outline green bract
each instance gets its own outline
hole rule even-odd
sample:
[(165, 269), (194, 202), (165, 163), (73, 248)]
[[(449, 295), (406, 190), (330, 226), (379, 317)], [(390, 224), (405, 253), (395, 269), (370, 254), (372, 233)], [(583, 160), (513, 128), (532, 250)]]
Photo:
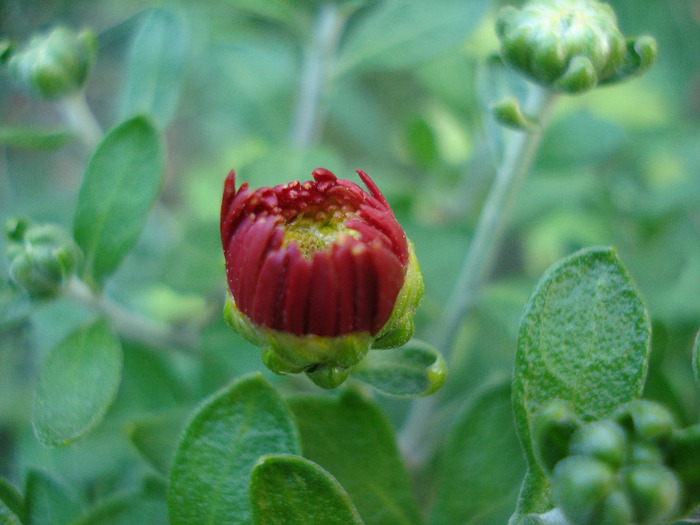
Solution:
[(7, 64), (9, 73), (31, 93), (47, 99), (57, 99), (79, 91), (87, 79), (96, 55), (97, 42), (94, 33), (90, 31), (74, 32), (64, 27), (56, 27), (50, 33), (34, 36), (22, 51), (10, 55)]
[(8, 236), (12, 242), (8, 248), (7, 255), (10, 265), (10, 274), (14, 281), (27, 290), (33, 297), (46, 297), (57, 294), (67, 282), (75, 273), (82, 259), (82, 252), (71, 236), (59, 226), (54, 224), (30, 225), (21, 220), (9, 220), (6, 226)]
[(593, 0), (532, 0), (519, 10), (509, 6), (501, 10), (496, 23), (496, 28), (501, 44), (501, 54), (505, 62), (536, 82), (556, 91), (568, 93), (579, 93), (594, 88), (597, 84), (616, 82), (645, 71), (653, 64), (656, 54), (656, 43), (648, 37), (627, 41), (619, 31), (615, 14), (609, 5)]

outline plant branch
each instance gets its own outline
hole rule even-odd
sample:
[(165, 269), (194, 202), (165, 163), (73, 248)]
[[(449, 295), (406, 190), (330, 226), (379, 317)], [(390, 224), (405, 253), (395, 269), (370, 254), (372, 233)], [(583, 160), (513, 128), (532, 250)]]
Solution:
[[(477, 301), (479, 290), (492, 264), (508, 221), (509, 215), (522, 181), (532, 165), (543, 134), (559, 96), (538, 86), (532, 85), (523, 111), (540, 122), (537, 129), (529, 132), (513, 131), (508, 134), (505, 150), (479, 217), (477, 225), (451, 296), (441, 317), (430, 330), (428, 338), (448, 359), (463, 320)], [(437, 406), (440, 394), (414, 401), (399, 438), (406, 457), (415, 464), (420, 465), (426, 461), (432, 452), (432, 446), (428, 443), (432, 426), (430, 422)]]
[(102, 294), (97, 294), (86, 284), (75, 276), (64, 289), (65, 296), (77, 302), (96, 310), (109, 319), (120, 334), (128, 338), (140, 341), (152, 347), (162, 350), (171, 350), (176, 349), (189, 353), (196, 352), (198, 344), (196, 333), (186, 329), (180, 329), (164, 322), (145, 317), (127, 309)]
[(335, 3), (325, 3), (320, 6), (317, 14), (312, 38), (304, 53), (299, 91), (295, 110), (292, 134), (292, 139), (295, 144), (302, 147), (310, 145), (317, 140), (322, 130), (325, 110), (323, 106), (329, 80), (329, 74), (346, 19)]
[(61, 108), (64, 117), (70, 125), (79, 135), (82, 141), (92, 152), (97, 146), (103, 138), (103, 131), (92, 111), (87, 103), (84, 90), (81, 90), (60, 100)]

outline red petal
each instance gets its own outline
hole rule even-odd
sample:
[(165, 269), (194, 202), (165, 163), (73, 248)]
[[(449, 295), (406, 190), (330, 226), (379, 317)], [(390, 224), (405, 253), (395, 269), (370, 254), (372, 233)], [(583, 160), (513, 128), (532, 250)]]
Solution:
[(254, 323), (274, 329), (278, 328), (277, 324), (281, 305), (282, 293), (283, 293), (281, 288), (284, 283), (286, 272), (286, 264), (287, 252), (284, 250), (278, 250), (268, 254), (263, 263), (260, 272), (253, 300), (250, 318)]
[(312, 260), (308, 320), (308, 332), (321, 336), (338, 336), (336, 329), (337, 307), (337, 289), (336, 274), (329, 252), (315, 252)]
[(240, 288), (238, 296), (234, 295), (238, 308), (245, 314), (250, 316), (255, 290), (264, 256), (268, 250), (268, 246), (277, 229), (274, 218), (261, 218), (256, 221), (245, 237), (244, 244), (240, 246), (243, 252), (243, 259), (240, 265)]
[(283, 330), (298, 335), (306, 334), (309, 288), (311, 273), (310, 262), (304, 258), (295, 243), (291, 243), (288, 249), (289, 266), (284, 287), (285, 295), (283, 305)]
[(355, 316), (354, 303), (355, 285), (352, 255), (352, 246), (356, 241), (350, 238), (346, 238), (346, 240), (338, 244), (334, 245), (332, 255), (336, 273), (338, 292), (337, 330), (339, 334), (346, 334), (355, 331)]
[(365, 246), (359, 244), (352, 248), (355, 282), (354, 305), (355, 317), (355, 331), (370, 331), (375, 317), (377, 286), (377, 277), (371, 255)]
[(398, 295), (404, 283), (404, 268), (397, 256), (390, 250), (382, 246), (378, 246), (370, 251), (377, 277), (377, 283), (376, 308), (371, 330), (372, 335), (376, 334), (385, 325), (392, 313)]
[(241, 281), (241, 266), (244, 258), (246, 241), (245, 241), (248, 231), (254, 226), (255, 222), (248, 217), (244, 217), (241, 223), (232, 236), (229, 241), (228, 246), (224, 246), (224, 253), (226, 261), (226, 269), (229, 288), (236, 301), (239, 296)]
[(356, 171), (369, 190), (371, 195), (377, 199), (387, 210), (391, 210), (389, 204), (379, 189), (370, 177), (362, 170), (356, 170)]

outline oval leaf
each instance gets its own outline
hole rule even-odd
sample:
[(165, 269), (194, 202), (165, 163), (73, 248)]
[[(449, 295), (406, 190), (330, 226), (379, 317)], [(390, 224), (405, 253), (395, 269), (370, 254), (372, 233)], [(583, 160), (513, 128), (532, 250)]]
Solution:
[(102, 419), (117, 394), (123, 363), (122, 347), (106, 321), (100, 320), (87, 327), (76, 330), (52, 351), (44, 364), (39, 378), (34, 405), (33, 424), (38, 439), (46, 446), (58, 446), (68, 444), (94, 428)]
[(11, 483), (4, 478), (0, 476), (0, 524), (7, 525), (13, 525), (27, 522), (25, 504), (21, 494)]
[(145, 17), (135, 38), (130, 52), (122, 110), (123, 119), (139, 114), (149, 114), (164, 129), (168, 126), (177, 108), (180, 96), (190, 38), (189, 29), (184, 19), (173, 11), (162, 8), (156, 8), (149, 11)]
[(289, 455), (269, 455), (261, 458), (252, 470), (250, 484), (250, 499), (253, 512), (253, 522), (257, 525), (362, 525), (363, 523), (347, 493), (335, 478), (316, 464), (299, 456)]
[(359, 21), (339, 52), (337, 72), (344, 75), (352, 70), (366, 71), (371, 70), (408, 68), (435, 58), (460, 46), (468, 35), (477, 27), (486, 7), (486, 3), (482, 2), (458, 0), (443, 0), (439, 2), (428, 2), (421, 0), (409, 0), (398, 2), (382, 2)]
[(335, 477), (347, 491), (366, 525), (399, 525), (420, 524), (422, 520), (411, 487), (408, 475), (397, 448), (393, 427), (379, 407), (355, 391), (345, 391), (338, 397), (307, 395), (290, 398), (290, 405), (296, 417), (302, 440), (303, 455), (320, 465)]
[(445, 361), (441, 354), (434, 348), (426, 343), (416, 340), (412, 340), (404, 346), (397, 349), (371, 351), (360, 364), (353, 368), (352, 373), (355, 378), (367, 383), (384, 394), (396, 397), (416, 397), (430, 394), (438, 390), (445, 382), (447, 370)]
[(191, 420), (179, 445), (171, 468), (168, 503), (172, 525), (199, 523), (251, 523), (251, 513), (248, 495), (250, 472), (259, 457), (266, 454), (283, 453), (299, 454), (300, 447), (297, 430), (289, 410), (278, 393), (261, 375), (256, 373), (237, 380), (203, 404)]
[(438, 458), (437, 487), (436, 496), (428, 523), (438, 525), (501, 525), (507, 522), (516, 501), (525, 466), (513, 423), (510, 381), (501, 381), (489, 385), (475, 394), (455, 418)]
[(164, 172), (163, 152), (159, 134), (150, 122), (143, 117), (135, 117), (112, 130), (103, 140), (90, 160), (79, 194), (74, 225), (74, 236), (84, 253), (85, 261), (82, 273), (85, 280), (93, 287), (99, 287), (105, 278), (112, 274), (135, 244), (145, 224), (148, 213), (160, 191)]
[(644, 304), (633, 282), (612, 248), (596, 248), (583, 250), (559, 262), (546, 273), (526, 305), (519, 329), (513, 381), (513, 398), (518, 434), (526, 454), (529, 471), (521, 495), (521, 512), (545, 512), (542, 487), (544, 479), (532, 449), (530, 426), (533, 415), (543, 402), (554, 398), (569, 401), (584, 419), (596, 419), (607, 416), (617, 406), (640, 396), (646, 376), (650, 347), (651, 326)]
[(73, 522), (81, 513), (81, 506), (76, 494), (62, 482), (45, 472), (33, 470), (29, 473), (27, 480), (26, 497), (27, 511), (30, 525), (50, 524), (55, 525), (66, 525)]

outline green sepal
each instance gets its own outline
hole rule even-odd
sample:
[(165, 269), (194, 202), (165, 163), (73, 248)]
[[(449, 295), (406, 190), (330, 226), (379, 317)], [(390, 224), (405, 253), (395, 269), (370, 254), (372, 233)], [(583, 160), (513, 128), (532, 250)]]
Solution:
[(407, 343), (413, 335), (415, 326), (414, 321), (415, 312), (423, 298), (425, 290), (425, 285), (423, 276), (415, 254), (413, 243), (408, 239), (409, 256), (403, 285), (398, 295), (390, 318), (376, 336), (371, 348), (382, 349), (400, 347)]
[(676, 425), (674, 418), (670, 411), (663, 406), (656, 402), (648, 400), (634, 400), (620, 407), (613, 415), (613, 419), (626, 429), (633, 439), (649, 440), (658, 443), (667, 441), (670, 437)]
[(604, 78), (600, 82), (601, 85), (612, 84), (620, 82), (633, 77), (641, 75), (650, 69), (656, 61), (658, 53), (658, 46), (655, 40), (649, 36), (643, 36), (635, 39), (630, 39), (626, 41), (624, 60), (620, 66), (610, 75)]
[(572, 59), (564, 73), (554, 84), (558, 90), (573, 94), (590, 90), (596, 85), (598, 78), (595, 67), (589, 57), (577, 56)]
[(677, 511), (680, 503), (682, 488), (674, 473), (663, 465), (641, 464), (623, 468), (619, 475), (623, 490), (632, 506), (633, 512), (633, 522), (643, 524), (655, 524), (673, 517)]
[(568, 451), (569, 455), (583, 455), (595, 458), (604, 462), (613, 468), (619, 468), (624, 463), (627, 450), (627, 437), (623, 429), (612, 421), (608, 419), (589, 423), (581, 427), (571, 438)]
[(535, 130), (538, 126), (538, 122), (534, 119), (526, 115), (523, 112), (518, 101), (515, 97), (510, 96), (502, 99), (492, 104), (491, 109), (492, 113), (497, 121), (507, 127), (517, 130), (526, 132)]

